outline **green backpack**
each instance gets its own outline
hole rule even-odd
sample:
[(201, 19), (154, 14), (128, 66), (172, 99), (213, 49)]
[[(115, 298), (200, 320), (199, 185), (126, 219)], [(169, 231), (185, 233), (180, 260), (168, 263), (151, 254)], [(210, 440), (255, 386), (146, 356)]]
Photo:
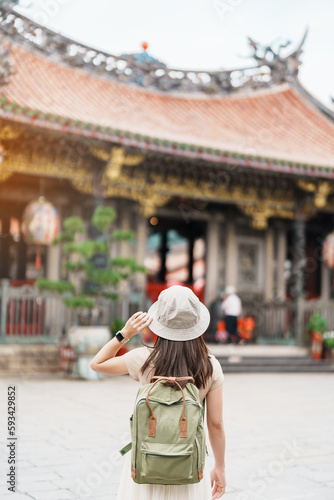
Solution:
[[(191, 377), (153, 377), (150, 384), (142, 385), (138, 391), (133, 414), (130, 420), (132, 442), (119, 452), (123, 455), (132, 448), (131, 467), (131, 476), (136, 483), (143, 484), (153, 484), (176, 485), (198, 483), (203, 477), (203, 471), (205, 462), (206, 442), (204, 426), (204, 407), (199, 400), (199, 392)], [(183, 389), (177, 381), (190, 380)], [(170, 381), (176, 384), (179, 390), (164, 383)]]

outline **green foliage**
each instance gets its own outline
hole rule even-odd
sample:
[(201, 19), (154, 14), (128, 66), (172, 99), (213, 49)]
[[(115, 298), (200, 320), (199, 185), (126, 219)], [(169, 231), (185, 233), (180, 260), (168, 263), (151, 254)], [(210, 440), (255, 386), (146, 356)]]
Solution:
[(93, 263), (87, 262), (76, 262), (68, 261), (65, 263), (65, 267), (68, 271), (72, 272), (87, 271), (87, 272), (93, 268), (95, 268), (94, 267)]
[(129, 273), (141, 272), (145, 273), (147, 271), (146, 270), (145, 266), (138, 264), (136, 260), (132, 258), (124, 257), (116, 257), (109, 260), (110, 264), (110, 265), (122, 268), (127, 268)]
[(108, 230), (114, 221), (116, 217), (116, 212), (114, 208), (110, 207), (98, 206), (94, 213), (92, 218), (92, 222), (93, 226), (97, 228), (99, 231), (104, 232)]
[(110, 300), (115, 301), (117, 301), (119, 297), (119, 294), (116, 292), (103, 291), (102, 294), (103, 297)]
[(128, 241), (133, 239), (134, 238), (134, 234), (133, 231), (127, 231), (119, 229), (117, 229), (112, 232), (111, 237), (112, 240), (121, 241)]
[(80, 217), (69, 217), (64, 220), (64, 231), (62, 232), (54, 239), (53, 244), (70, 242), (74, 242), (75, 234), (78, 233), (84, 233), (86, 229), (84, 223)]
[(327, 339), (323, 339), (323, 341), (326, 345), (328, 349), (333, 349), (334, 347), (334, 338), (331, 338)]
[(76, 233), (85, 233), (86, 229), (85, 225), (81, 217), (69, 217), (64, 220), (64, 229), (70, 233), (74, 235)]
[(76, 253), (87, 259), (92, 258), (94, 254), (103, 253), (108, 253), (108, 246), (106, 242), (94, 240), (87, 240), (87, 241), (75, 243), (69, 242), (64, 244), (64, 249), (66, 253), (71, 254)]
[(66, 281), (54, 281), (43, 278), (38, 278), (36, 281), (36, 285), (39, 290), (42, 291), (47, 291), (54, 292), (62, 294), (68, 292), (74, 293), (75, 289), (74, 285), (70, 282)]
[(92, 309), (95, 305), (96, 301), (93, 299), (83, 296), (72, 296), (70, 297), (64, 297), (63, 300), (64, 305), (67, 307), (75, 309)]
[(323, 336), (323, 342), (329, 350), (334, 348), (334, 331), (328, 331), (330, 332), (325, 332)]
[(98, 206), (95, 210), (91, 220), (91, 225), (95, 227), (99, 232), (96, 237), (90, 237), (88, 232), (89, 226), (79, 217), (70, 217), (64, 220), (64, 230), (54, 242), (61, 244), (66, 256), (65, 269), (71, 273), (68, 281), (56, 281), (41, 279), (37, 281), (38, 288), (42, 291), (47, 290), (61, 294), (65, 305), (70, 308), (77, 309), (82, 315), (85, 311), (98, 310), (102, 299), (115, 301), (119, 298), (118, 288), (121, 283), (129, 279), (137, 272), (145, 272), (145, 267), (139, 264), (135, 259), (121, 256), (110, 258), (111, 246), (117, 241), (133, 241), (134, 235), (133, 231), (124, 231), (120, 229), (113, 229), (112, 226), (117, 214), (114, 208), (110, 207)]
[(94, 269), (88, 272), (88, 279), (100, 285), (118, 285), (121, 281), (123, 277), (119, 271), (115, 269)]
[(327, 320), (318, 312), (316, 312), (312, 314), (306, 327), (309, 332), (319, 332), (324, 333), (327, 325)]

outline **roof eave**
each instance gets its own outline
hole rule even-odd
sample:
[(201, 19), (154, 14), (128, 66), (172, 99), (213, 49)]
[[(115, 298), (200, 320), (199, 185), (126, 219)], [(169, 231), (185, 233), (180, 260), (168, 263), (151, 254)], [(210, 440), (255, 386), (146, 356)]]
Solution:
[(226, 164), (257, 170), (268, 171), (290, 175), (334, 179), (334, 168), (330, 166), (301, 163), (282, 159), (248, 155), (231, 151), (221, 150), (203, 146), (169, 141), (164, 139), (157, 138), (108, 127), (103, 127), (96, 124), (86, 123), (66, 117), (45, 113), (25, 107), (21, 107), (15, 103), (9, 103), (3, 96), (0, 100), (0, 117), (23, 124), (95, 140), (132, 147), (145, 151), (150, 151), (195, 160), (203, 160), (211, 163)]

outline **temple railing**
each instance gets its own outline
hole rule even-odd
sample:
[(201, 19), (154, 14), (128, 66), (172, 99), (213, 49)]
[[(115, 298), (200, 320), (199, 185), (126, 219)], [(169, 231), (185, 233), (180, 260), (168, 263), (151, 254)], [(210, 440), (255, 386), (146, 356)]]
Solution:
[[(33, 285), (11, 286), (9, 280), (2, 279), (0, 283), (0, 342), (56, 342), (71, 326), (79, 324), (76, 312), (65, 307), (60, 296), (38, 291)], [(132, 293), (121, 296), (118, 302), (104, 301), (101, 307), (99, 319), (99, 323), (110, 326), (113, 319), (118, 318), (125, 320), (141, 307), (145, 306), (143, 294), (132, 292)]]
[[(46, 293), (40, 293), (33, 285), (11, 286), (8, 280), (3, 279), (0, 283), (0, 342), (56, 342), (70, 327), (79, 323), (76, 313), (66, 308), (63, 304), (60, 296)], [(296, 309), (295, 304), (289, 301), (277, 301), (265, 302), (256, 300), (243, 303), (243, 317), (251, 316), (255, 319), (254, 341), (268, 343), (293, 343), (305, 339), (306, 327), (312, 313), (318, 311), (327, 319), (327, 330), (334, 330), (334, 300), (318, 300), (300, 301), (298, 312)], [(138, 310), (147, 310), (151, 302), (155, 301), (161, 289), (152, 287), (148, 291), (149, 299), (143, 292), (133, 292), (122, 295), (117, 303), (107, 301), (101, 306), (100, 324), (109, 325), (113, 319), (118, 318), (125, 320)], [(215, 325), (212, 325), (212, 331), (209, 336), (212, 341), (214, 337)], [(300, 332), (296, 332), (296, 324), (299, 324)], [(297, 314), (300, 319), (299, 323), (295, 321)]]
[(254, 336), (257, 341), (271, 342), (286, 342), (298, 340), (298, 343), (307, 342), (307, 325), (311, 315), (315, 312), (320, 312), (327, 322), (327, 330), (334, 330), (334, 300), (314, 299), (316, 300), (300, 300), (297, 311), (296, 304), (290, 301), (279, 301), (257, 302), (244, 304), (243, 309), (243, 316), (252, 316), (255, 321), (255, 327)]

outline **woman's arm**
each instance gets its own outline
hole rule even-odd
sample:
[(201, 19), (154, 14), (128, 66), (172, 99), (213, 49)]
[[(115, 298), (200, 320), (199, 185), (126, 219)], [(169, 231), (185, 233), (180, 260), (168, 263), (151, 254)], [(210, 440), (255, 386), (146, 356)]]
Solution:
[[(113, 338), (104, 345), (91, 361), (90, 366), (94, 371), (101, 373), (112, 375), (120, 375), (128, 373), (128, 369), (125, 361), (122, 356), (118, 357), (115, 357), (122, 345), (116, 338)], [(124, 337), (128, 339), (141, 332), (144, 328), (148, 327), (152, 320), (146, 313), (141, 312), (137, 312), (129, 319), (121, 331)]]
[(221, 497), (225, 492), (226, 487), (225, 470), (225, 434), (223, 420), (223, 384), (217, 388), (209, 392), (206, 397), (207, 407), (207, 421), (209, 438), (215, 460), (215, 465), (211, 473), (211, 487), (213, 487), (212, 498), (217, 499)]

